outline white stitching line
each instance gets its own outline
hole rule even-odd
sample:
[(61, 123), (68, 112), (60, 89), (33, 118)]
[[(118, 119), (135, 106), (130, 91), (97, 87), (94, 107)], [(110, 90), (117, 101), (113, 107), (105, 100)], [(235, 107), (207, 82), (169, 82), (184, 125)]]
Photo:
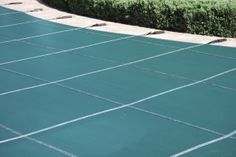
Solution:
[(176, 154), (169, 156), (172, 157), (177, 157), (187, 154), (203, 147), (219, 142), (228, 138), (236, 134), (236, 130), (234, 130), (234, 131), (230, 133), (219, 138), (217, 138), (213, 140), (208, 141), (204, 143), (198, 145), (185, 150)]
[[(26, 37), (22, 38), (16, 39), (0, 42), (0, 44), (5, 43), (13, 42), (16, 41), (20, 41), (33, 38), (41, 37), (51, 35), (67, 32), (78, 30), (85, 28), (91, 27), (89, 26), (86, 27), (80, 28), (67, 29), (67, 30), (60, 31), (49, 33), (33, 36)], [(186, 77), (185, 77), (177, 75), (169, 74), (159, 71), (156, 70), (154, 71), (147, 68), (143, 68), (138, 66), (133, 66), (142, 70), (150, 71), (152, 72), (161, 74), (166, 75), (177, 78), (182, 79), (193, 81), (197, 81)], [(155, 45), (159, 45), (172, 48), (179, 48), (181, 47), (176, 47), (165, 45), (150, 42), (146, 42), (134, 39), (131, 39), (132, 42), (132, 40), (134, 41), (149, 44)], [(236, 89), (221, 85), (216, 84), (204, 83), (206, 84), (213, 85), (211, 86), (216, 86), (216, 87), (228, 90), (236, 91)], [(117, 61), (105, 59), (102, 59), (102, 60), (111, 62), (115, 63), (119, 63)], [(84, 55), (83, 56), (92, 58), (96, 59), (98, 57)], [(54, 49), (56, 48), (49, 47), (45, 47), (48, 49)], [(76, 55), (80, 55), (81, 54), (71, 52), (71, 53)], [(112, 37), (113, 36), (105, 35), (108, 37)], [(189, 50), (194, 52), (196, 51), (194, 50)], [(202, 53), (207, 55), (209, 55), (206, 53)], [(216, 56), (219, 57), (223, 57), (221, 56)], [(229, 59), (233, 59), (231, 58), (226, 58)], [(203, 52), (198, 52), (201, 53)], [(98, 35), (100, 35), (99, 33)], [(196, 53), (198, 53), (197, 51)], [(225, 58), (224, 56), (223, 58)], [(98, 59), (100, 59), (99, 57)]]
[[(149, 41), (144, 41), (137, 39), (132, 39), (129, 41), (134, 41), (136, 42), (148, 44), (153, 45), (165, 47), (177, 49), (175, 48), (182, 48), (177, 46), (172, 46), (165, 44), (158, 43), (154, 43)], [(220, 58), (229, 59), (236, 59), (235, 57), (232, 57), (220, 55), (212, 54), (205, 52), (197, 50), (189, 50), (193, 53), (198, 53), (206, 55)], [(90, 34), (94, 34), (107, 37), (112, 37), (111, 35), (107, 35), (100, 32), (99, 33), (97, 32), (89, 32)], [(159, 38), (158, 40), (160, 40)]]
[(56, 48), (45, 45), (40, 44), (36, 43), (28, 42), (30, 41), (26, 41), (22, 40), (24, 41), (19, 41), (19, 42), (32, 46), (37, 47), (43, 49), (44, 52), (50, 52), (50, 50), (56, 50)]
[(25, 24), (36, 23), (44, 20), (28, 20), (30, 21), (26, 21), (17, 23), (4, 25), (0, 25), (0, 28), (5, 28), (9, 27), (23, 25)]
[[(154, 73), (156, 73), (170, 77), (183, 80), (192, 81), (192, 82), (197, 81), (197, 80), (183, 76), (174, 74), (170, 74), (162, 71), (150, 69), (150, 68), (143, 67), (135, 65), (133, 65), (133, 67), (139, 69), (143, 71), (148, 71)], [(90, 58), (96, 60), (100, 60), (105, 62), (116, 63), (122, 63), (119, 61), (108, 59), (98, 57), (89, 55), (79, 54), (71, 52), (71, 54), (73, 54), (81, 56)], [(215, 87), (236, 92), (236, 89), (234, 88), (233, 88), (226, 86), (214, 83), (203, 82), (205, 83), (203, 84), (207, 84), (206, 85)]]
[[(220, 58), (227, 59), (231, 59), (235, 60), (236, 58), (234, 57), (220, 55), (214, 54), (209, 53), (197, 50), (190, 50), (191, 54), (192, 53), (202, 54), (215, 57)], [(155, 43), (148, 41), (144, 41), (136, 39), (130, 39), (137, 42), (153, 45), (155, 46), (159, 46), (173, 48), (182, 48), (177, 46), (172, 46), (165, 44)]]
[[(29, 20), (22, 22), (15, 23), (11, 24), (1, 25), (0, 28), (8, 28), (9, 27), (23, 25), (33, 23), (41, 22), (42, 20), (42, 22), (47, 20), (48, 21), (57, 20), (64, 19), (62, 18), (66, 16), (62, 16), (60, 17), (52, 18), (44, 19), (30, 20)], [(30, 11), (30, 10), (26, 12), (34, 12), (32, 10)]]
[[(28, 140), (34, 142), (45, 147), (47, 147), (47, 148), (60, 153), (66, 156), (73, 157), (77, 157), (77, 156), (73, 154), (59, 148), (47, 143), (31, 137), (24, 137)], [(4, 125), (0, 123), (0, 127), (6, 130), (7, 131), (8, 131), (19, 136), (23, 134), (21, 133), (20, 133), (17, 131)]]
[[(160, 114), (156, 112), (154, 112), (137, 107), (131, 106), (129, 107), (139, 111), (147, 113), (151, 115), (153, 115), (161, 118), (164, 119), (177, 123), (193, 128), (195, 128), (209, 133), (221, 136), (225, 135), (224, 134), (210, 129), (206, 128), (190, 123), (180, 120), (164, 115)], [(236, 137), (233, 136), (230, 138), (235, 139), (236, 139)]]
[(1, 144), (13, 141), (24, 138), (30, 136), (45, 132), (63, 126), (80, 121), (86, 119), (101, 115), (107, 113), (125, 108), (132, 106), (139, 103), (144, 102), (153, 98), (154, 98), (171, 93), (188, 87), (204, 82), (209, 80), (226, 74), (236, 70), (236, 68), (234, 68), (217, 74), (201, 80), (191, 83), (181, 86), (165, 91), (158, 93), (154, 95), (149, 96), (139, 100), (126, 104), (116, 107), (101, 111), (91, 114), (67, 121), (45, 128), (28, 133), (23, 135), (3, 140), (0, 141), (0, 145)]
[(74, 28), (70, 29), (66, 29), (61, 31), (57, 31), (43, 34), (31, 36), (20, 38), (10, 40), (2, 41), (0, 43), (1, 44), (9, 43), (14, 42), (25, 40), (29, 39), (42, 37), (52, 35), (63, 33), (73, 31), (79, 30), (90, 27), (88, 26), (86, 27)]
[[(114, 104), (118, 102), (116, 102), (106, 98), (104, 98), (100, 96), (98, 96), (94, 94), (90, 93), (86, 91), (85, 91), (75, 88), (65, 85), (63, 84), (57, 83), (55, 84), (63, 88), (68, 89), (72, 91), (77, 92), (93, 97), (103, 100), (107, 101), (108, 102), (114, 103)], [(9, 69), (5, 68), (0, 68), (2, 70), (13, 73), (23, 76), (31, 78), (37, 80), (45, 82), (51, 82), (48, 80), (44, 79), (34, 76), (19, 72)]]
[[(198, 129), (214, 134), (221, 136), (225, 134), (216, 131), (199, 126), (198, 126), (194, 124), (183, 121), (170, 117), (160, 114), (156, 112), (152, 112), (138, 107), (130, 106), (130, 108), (136, 110), (146, 113), (156, 116), (160, 117), (160, 118), (164, 119), (178, 123), (179, 123), (186, 126)], [(123, 103), (106, 98), (83, 90), (77, 89), (79, 88), (75, 88), (62, 84), (55, 84), (63, 88), (68, 89), (75, 92), (84, 94), (98, 99), (101, 100), (115, 104), (120, 105), (124, 105)], [(47, 80), (37, 77), (23, 73), (19, 72), (9, 69), (4, 68), (0, 68), (2, 70), (13, 73), (19, 75), (35, 79), (36, 80), (42, 81), (45, 82), (49, 82), (51, 81)], [(236, 137), (232, 137), (232, 139), (236, 139)]]
[(98, 73), (115, 69), (122, 67), (123, 67), (138, 63), (148, 60), (164, 56), (177, 52), (178, 52), (190, 49), (196, 47), (203, 46), (201, 45), (195, 45), (193, 46), (192, 46), (175, 50), (160, 54), (149, 57), (134, 61), (109, 67), (107, 68), (97, 70), (86, 73), (81, 74), (70, 77), (63, 79), (58, 80), (46, 83), (36, 85), (27, 87), (14, 90), (6, 92), (0, 93), (0, 96), (2, 96), (6, 95), (23, 91), (37, 88), (54, 84), (70, 80), (75, 79), (77, 78), (86, 76)]
[[(133, 38), (141, 35), (133, 35), (131, 36), (127, 36), (123, 37), (110, 40), (108, 40), (104, 41), (91, 44), (86, 45), (73, 48), (63, 50), (59, 51), (57, 51), (41, 55), (34, 56), (20, 59), (4, 62), (0, 63), (0, 66), (9, 64), (14, 63), (16, 63), (24, 61), (31, 60), (35, 59), (49, 56), (56, 55), (72, 51), (83, 49), (91, 47), (105, 44), (114, 42), (124, 40), (131, 38)], [(141, 34), (144, 35), (146, 34)]]
[[(171, 46), (166, 44), (156, 43), (148, 41), (143, 41), (139, 39), (132, 39), (129, 41), (140, 42), (138, 43), (143, 43), (151, 45), (166, 47), (171, 48), (177, 49), (175, 48), (182, 48), (178, 46)], [(189, 50), (193, 53), (198, 53), (206, 55), (220, 58), (229, 59), (236, 59), (235, 57), (231, 57), (227, 56), (219, 55), (209, 53), (197, 50)], [(113, 37), (110, 35), (104, 34), (100, 32), (88, 32), (88, 33), (93, 34), (100, 35), (98, 36)], [(157, 39), (160, 40), (162, 39)]]

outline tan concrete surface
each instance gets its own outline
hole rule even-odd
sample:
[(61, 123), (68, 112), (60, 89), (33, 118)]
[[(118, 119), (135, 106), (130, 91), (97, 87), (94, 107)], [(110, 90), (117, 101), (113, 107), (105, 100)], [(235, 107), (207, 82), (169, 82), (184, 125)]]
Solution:
[[(91, 29), (109, 32), (122, 33), (124, 34), (137, 35), (143, 34), (155, 30), (153, 29), (136, 26), (127, 25), (118, 23), (105, 21), (86, 17), (71, 14), (51, 8), (41, 3), (37, 0), (0, 0), (0, 5), (5, 7), (19, 11), (23, 11), (23, 12), (37, 8), (42, 8), (43, 10), (44, 11), (27, 13), (29, 15), (44, 19), (48, 19), (66, 15), (72, 15), (72, 18), (68, 19), (53, 20), (53, 22), (79, 27), (84, 27), (89, 26), (96, 23), (106, 23), (107, 25), (108, 26), (89, 28)], [(186, 33), (182, 33), (166, 31), (165, 30), (165, 34), (151, 35), (148, 37), (154, 38), (171, 40), (195, 43), (206, 43), (215, 39), (220, 39), (220, 37), (211, 36), (195, 35)], [(227, 41), (225, 42), (214, 44), (217, 45), (235, 47), (236, 47), (236, 38), (227, 38)], [(3, 5), (11, 2), (23, 2), (23, 4), (17, 5)]]

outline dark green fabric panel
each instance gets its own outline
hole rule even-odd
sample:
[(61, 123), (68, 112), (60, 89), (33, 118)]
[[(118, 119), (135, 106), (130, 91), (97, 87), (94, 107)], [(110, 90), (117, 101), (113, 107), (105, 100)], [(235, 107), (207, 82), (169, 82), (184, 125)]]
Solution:
[[(75, 52), (76, 54), (89, 57), (95, 59), (102, 60), (102, 59), (109, 62), (123, 63), (130, 62), (141, 59), (157, 55), (171, 51), (176, 49), (170, 47), (162, 46), (151, 45), (144, 43), (137, 42), (132, 40), (122, 40), (120, 41), (107, 43), (107, 44), (100, 45), (87, 48), (81, 51)], [(137, 38), (132, 38), (135, 39)]]
[[(35, 76), (50, 80), (52, 81), (55, 80), (63, 79), (69, 77), (82, 74), (101, 69), (113, 66), (115, 64), (107, 62), (109, 63), (98, 61), (94, 61), (88, 58), (79, 57), (79, 56), (71, 54), (59, 54), (61, 55), (54, 56), (50, 56), (43, 58), (35, 60), (31, 60), (23, 62), (12, 64), (11, 64), (3, 66), (20, 72), (21, 72)], [(27, 68), (29, 67), (35, 67), (33, 68)]]
[(170, 55), (164, 56), (160, 58), (153, 59), (145, 62), (139, 63), (136, 65), (152, 69), (153, 70), (157, 70), (172, 74), (183, 76), (191, 79), (195, 79), (197, 80), (201, 79), (214, 75), (232, 68), (236, 68), (236, 61), (234, 60), (216, 57), (197, 53), (188, 50), (184, 50), (186, 51), (177, 52)]
[(2, 14), (2, 17), (0, 12), (0, 18), (1, 18), (0, 23), (0, 27), (2, 26), (14, 24), (25, 22), (27, 22), (37, 20), (37, 18), (33, 17), (30, 16), (24, 13), (9, 14), (3, 15)]
[(47, 87), (42, 87), (37, 89), (33, 89), (29, 91), (23, 91), (20, 93), (14, 93), (9, 95), (1, 96), (0, 100), (1, 104), (0, 116), (1, 122), (11, 128), (15, 129), (21, 133), (25, 133), (51, 126), (52, 125), (76, 118), (114, 107), (116, 105), (106, 102), (100, 100), (96, 98), (92, 98), (86, 95), (57, 86), (49, 86)]
[[(57, 131), (35, 136), (37, 138), (64, 148), (83, 157), (118, 157), (123, 156), (128, 157), (133, 156), (142, 157), (147, 156), (154, 157), (159, 157), (168, 156), (191, 146), (216, 138), (216, 136), (191, 128), (174, 123), (167, 120), (164, 120), (154, 116), (130, 109), (123, 109), (113, 112), (112, 112), (82, 121), (73, 124), (65, 128), (58, 129)], [(71, 142), (74, 145), (70, 146)]]
[[(88, 31), (83, 29), (81, 30), (77, 30), (64, 33), (46, 36), (32, 39), (26, 40), (28, 42), (39, 45), (43, 45), (46, 47), (51, 47), (55, 49), (56, 50), (61, 50), (79, 47), (85, 46), (93, 44), (100, 42), (106, 41), (114, 39), (114, 37), (100, 36), (96, 34), (90, 33), (92, 31)], [(52, 32), (56, 32), (58, 30), (54, 30), (54, 28)], [(67, 30), (70, 29), (72, 28), (67, 28)]]
[(1, 55), (0, 59), (0, 63), (8, 62), (9, 61), (16, 60), (24, 58), (26, 58), (39, 55), (46, 54), (55, 51), (54, 49), (51, 49), (47, 47), (47, 49), (45, 49), (45, 47), (41, 45), (37, 45), (23, 41), (19, 42), (13, 42), (5, 44), (0, 44), (0, 48), (1, 50), (0, 55)]
[(236, 89), (236, 80), (235, 82), (236, 78), (236, 72), (234, 72), (224, 75), (224, 77), (222, 77), (216, 78), (210, 81), (207, 82), (214, 83), (220, 85), (224, 87), (229, 87), (233, 89)]
[(1, 28), (1, 34), (7, 37), (8, 39), (9, 40), (22, 38), (32, 36), (48, 33), (50, 33), (56, 31), (61, 31), (66, 29), (68, 28), (63, 25), (58, 25), (51, 23), (43, 21), (38, 22), (30, 23), (23, 25), (18, 25), (9, 27)]
[(206, 85), (198, 85), (194, 86), (161, 96), (145, 102), (136, 105), (145, 109), (175, 118), (184, 121), (204, 127), (213, 130), (227, 134), (229, 132), (235, 129), (236, 123), (233, 119), (236, 118), (235, 112), (236, 106), (236, 99), (235, 101), (236, 92), (217, 88), (218, 87), (213, 87)]
[(69, 81), (66, 81), (65, 84), (102, 96), (122, 103), (129, 103), (136, 100), (141, 99), (154, 94), (160, 92), (173, 88), (189, 83), (189, 81), (181, 80), (176, 80), (175, 78), (171, 78), (164, 75), (162, 75), (148, 71), (138, 69), (134, 67), (125, 67), (109, 71), (89, 76), (87, 76)]
[[(6, 71), (4, 71), (0, 69), (0, 83), (1, 81), (0, 90), (1, 94), (2, 92), (6, 92), (12, 90), (18, 89), (19, 88), (23, 88), (29, 86), (35, 85), (40, 83), (40, 81), (35, 80), (31, 78), (28, 78), (11, 73), (10, 73)], [(5, 102), (1, 102), (1, 104), (3, 103)]]
[(206, 45), (208, 46), (204, 46), (193, 49), (197, 53), (202, 53), (208, 55), (206, 54), (211, 55), (217, 57), (217, 56), (220, 57), (225, 57), (229, 59), (234, 60), (235, 63), (236, 61), (236, 48), (232, 47), (226, 47), (218, 46)]
[(57, 157), (62, 157), (66, 156), (58, 152), (54, 151), (53, 150), (38, 144), (32, 141), (26, 140), (24, 140), (20, 142), (6, 144), (1, 146), (0, 148), (0, 152), (1, 156), (15, 157), (24, 156), (24, 157), (29, 156), (40, 157), (44, 156)]

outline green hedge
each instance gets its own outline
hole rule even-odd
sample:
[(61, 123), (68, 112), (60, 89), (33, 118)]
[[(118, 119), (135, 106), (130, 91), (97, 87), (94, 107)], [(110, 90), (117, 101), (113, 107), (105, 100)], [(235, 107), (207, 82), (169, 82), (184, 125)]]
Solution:
[(69, 7), (68, 6), (69, 1), (68, 3), (67, 0), (43, 0), (43, 2), (44, 2), (48, 5), (55, 8), (65, 11), (70, 11)]
[(148, 27), (167, 30), (182, 32), (186, 32), (195, 34), (212, 35), (228, 37), (236, 37), (236, 0), (43, 0), (49, 5), (81, 15), (117, 22)]

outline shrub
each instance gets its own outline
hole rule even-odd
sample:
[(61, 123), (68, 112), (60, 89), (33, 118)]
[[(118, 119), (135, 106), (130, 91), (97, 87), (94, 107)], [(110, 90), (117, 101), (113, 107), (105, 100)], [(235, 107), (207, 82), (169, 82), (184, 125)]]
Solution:
[(49, 5), (81, 15), (112, 21), (135, 25), (167, 30), (182, 32), (194, 33), (195, 34), (212, 35), (230, 37), (236, 37), (236, 2), (231, 0), (221, 0), (223, 1), (215, 0), (43, 0)]
[(65, 11), (69, 11), (68, 2), (69, 4), (68, 0), (43, 0), (46, 4), (52, 7)]

